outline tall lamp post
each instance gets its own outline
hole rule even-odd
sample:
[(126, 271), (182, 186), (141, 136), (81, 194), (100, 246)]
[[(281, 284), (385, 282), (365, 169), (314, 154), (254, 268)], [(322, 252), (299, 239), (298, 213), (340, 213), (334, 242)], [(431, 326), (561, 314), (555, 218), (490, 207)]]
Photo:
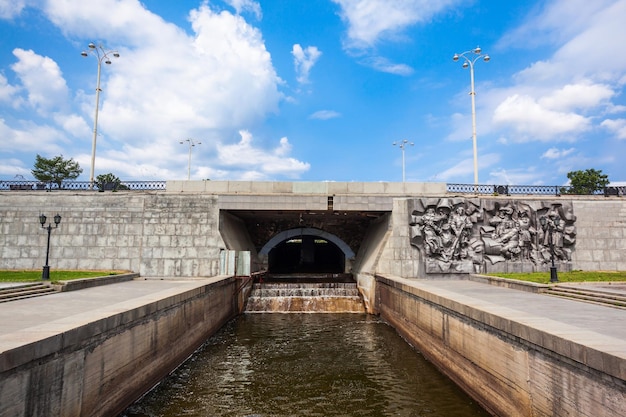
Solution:
[(100, 89), (101, 67), (103, 61), (107, 66), (111, 64), (110, 56), (117, 58), (121, 55), (115, 50), (107, 50), (101, 45), (97, 45), (89, 42), (87, 51), (82, 51), (81, 56), (86, 57), (90, 54), (93, 54), (97, 59), (97, 74), (96, 97), (93, 134), (92, 145), (90, 180), (89, 188), (93, 189), (94, 182), (95, 160), (96, 146), (99, 105), (99, 99), (101, 88)]
[(560, 218), (558, 217), (551, 219), (545, 216), (541, 216), (539, 220), (541, 225), (543, 229), (547, 231), (548, 235), (548, 242), (550, 250), (551, 259), (550, 276), (550, 282), (553, 283), (559, 282), (558, 281), (557, 269), (555, 265), (555, 256), (553, 236), (554, 231), (559, 227), (560, 222)]
[[(47, 218), (43, 213), (39, 217), (40, 224), (44, 230), (47, 230), (47, 240), (46, 257), (45, 264), (43, 268), (42, 277), (43, 280), (49, 280), (50, 278), (49, 258), (50, 244), (50, 240), (52, 228), (51, 222), (46, 227), (45, 225)], [(61, 217), (58, 213), (54, 217), (55, 228), (57, 228), (61, 221)]]
[(194, 140), (190, 138), (183, 141), (180, 141), (180, 144), (185, 144), (183, 143), (188, 142), (189, 147), (188, 156), (188, 180), (190, 180), (190, 172), (191, 162), (192, 148), (196, 146), (201, 144), (201, 142), (194, 142)]
[(480, 47), (476, 47), (475, 49), (458, 54), (454, 54), (453, 59), (455, 62), (459, 60), (459, 58), (463, 58), (463, 68), (468, 68), (469, 66), (470, 71), (471, 91), (470, 91), (472, 110), (472, 130), (473, 152), (474, 178), (474, 183), (476, 187), (478, 184), (478, 162), (477, 149), (476, 126), (475, 93), (474, 80), (474, 64), (481, 58), (486, 62), (490, 61), (490, 56), (487, 54), (482, 54), (482, 51)]
[(402, 152), (402, 182), (405, 182), (405, 148), (407, 145), (414, 146), (414, 143), (405, 139), (400, 142), (393, 142), (393, 146), (399, 146)]

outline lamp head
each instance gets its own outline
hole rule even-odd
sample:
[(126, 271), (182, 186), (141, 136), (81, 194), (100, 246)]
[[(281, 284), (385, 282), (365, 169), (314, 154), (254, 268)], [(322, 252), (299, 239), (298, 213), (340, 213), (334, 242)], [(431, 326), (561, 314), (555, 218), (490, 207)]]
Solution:
[(119, 58), (120, 56), (121, 55), (117, 52), (114, 52), (113, 55), (115, 58)]
[(111, 63), (111, 61), (107, 59), (105, 62), (105, 64), (110, 65)]
[(455, 62), (459, 60), (459, 55), (455, 53), (453, 57), (453, 61), (455, 61)]
[(93, 43), (91, 41), (88, 45), (88, 48), (91, 49), (95, 49), (96, 47), (97, 46)]
[(57, 225), (58, 227), (58, 225), (61, 221), (61, 216), (57, 213), (54, 217), (54, 221), (55, 225)]
[(464, 62), (462, 66), (464, 68), (468, 68), (469, 64), (466, 62)]
[(88, 53), (86, 51), (82, 51), (81, 54), (81, 56), (86, 57), (88, 56)]
[(489, 62), (490, 61), (490, 57), (489, 55), (485, 55), (483, 59), (485, 62)]
[(44, 214), (40, 214), (39, 217), (39, 221), (42, 227), (44, 227), (44, 226), (46, 222), (47, 218)]
[(473, 51), (473, 53), (477, 54), (478, 56), (482, 51), (483, 50), (479, 47), (476, 47)]

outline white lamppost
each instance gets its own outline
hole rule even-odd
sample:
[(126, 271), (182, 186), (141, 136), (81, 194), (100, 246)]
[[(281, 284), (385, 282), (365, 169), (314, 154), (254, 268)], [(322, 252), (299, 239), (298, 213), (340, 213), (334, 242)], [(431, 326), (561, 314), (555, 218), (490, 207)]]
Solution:
[(472, 131), (474, 167), (474, 184), (478, 186), (478, 161), (477, 150), (476, 127), (475, 95), (474, 80), (474, 65), (480, 57), (487, 63), (490, 59), (489, 54), (482, 54), (482, 51), (480, 47), (476, 47), (475, 49), (458, 54), (454, 53), (453, 60), (458, 62), (459, 58), (464, 58), (463, 68), (470, 68), (471, 92), (470, 90), (472, 109)]
[(194, 142), (194, 140), (190, 138), (183, 141), (180, 141), (180, 144), (184, 144), (184, 142), (188, 142), (189, 147), (188, 160), (188, 180), (190, 180), (190, 172), (191, 162), (192, 148), (197, 145), (201, 145), (201, 142)]
[(97, 67), (97, 74), (96, 97), (94, 123), (92, 146), (90, 180), (89, 188), (93, 189), (94, 182), (95, 160), (96, 146), (99, 105), (99, 97), (101, 89), (100, 87), (101, 65), (103, 61), (106, 64), (111, 64), (110, 56), (117, 58), (121, 55), (115, 50), (105, 50), (102, 45), (97, 45), (92, 42), (88, 44), (88, 51), (82, 51), (81, 55), (86, 58), (91, 52), (97, 59), (98, 66)]
[(405, 182), (405, 148), (407, 145), (414, 146), (414, 143), (405, 139), (400, 142), (393, 142), (393, 146), (399, 146), (402, 152), (402, 181)]

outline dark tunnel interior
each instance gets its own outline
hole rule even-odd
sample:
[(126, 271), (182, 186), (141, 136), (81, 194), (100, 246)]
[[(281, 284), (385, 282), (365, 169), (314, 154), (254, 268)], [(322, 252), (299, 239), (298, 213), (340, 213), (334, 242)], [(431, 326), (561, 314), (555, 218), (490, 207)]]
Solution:
[(286, 240), (280, 243), (270, 250), (268, 257), (268, 272), (281, 274), (290, 273), (343, 273), (345, 264), (345, 256), (338, 246), (333, 243), (315, 236), (304, 235), (299, 237)]

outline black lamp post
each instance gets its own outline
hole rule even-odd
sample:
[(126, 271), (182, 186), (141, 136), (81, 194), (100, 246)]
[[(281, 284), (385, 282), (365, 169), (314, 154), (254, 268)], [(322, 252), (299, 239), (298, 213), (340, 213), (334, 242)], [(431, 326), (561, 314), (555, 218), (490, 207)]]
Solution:
[[(45, 225), (47, 218), (43, 213), (39, 217), (40, 225), (41, 223), (42, 228), (47, 229), (48, 234), (47, 239), (46, 259), (45, 264), (43, 268), (42, 279), (45, 280), (50, 280), (49, 266), (48, 264), (49, 260), (50, 240), (52, 226), (50, 222), (46, 227)], [(61, 217), (58, 213), (54, 217), (55, 227), (56, 229), (61, 221)]]
[(559, 226), (560, 222), (560, 218), (556, 217), (553, 219), (549, 219), (545, 216), (542, 216), (539, 220), (544, 231), (547, 227), (548, 237), (548, 242), (550, 249), (551, 258), (550, 277), (550, 282), (553, 283), (559, 282), (558, 281), (557, 269), (555, 265), (555, 255), (553, 237), (554, 230)]

